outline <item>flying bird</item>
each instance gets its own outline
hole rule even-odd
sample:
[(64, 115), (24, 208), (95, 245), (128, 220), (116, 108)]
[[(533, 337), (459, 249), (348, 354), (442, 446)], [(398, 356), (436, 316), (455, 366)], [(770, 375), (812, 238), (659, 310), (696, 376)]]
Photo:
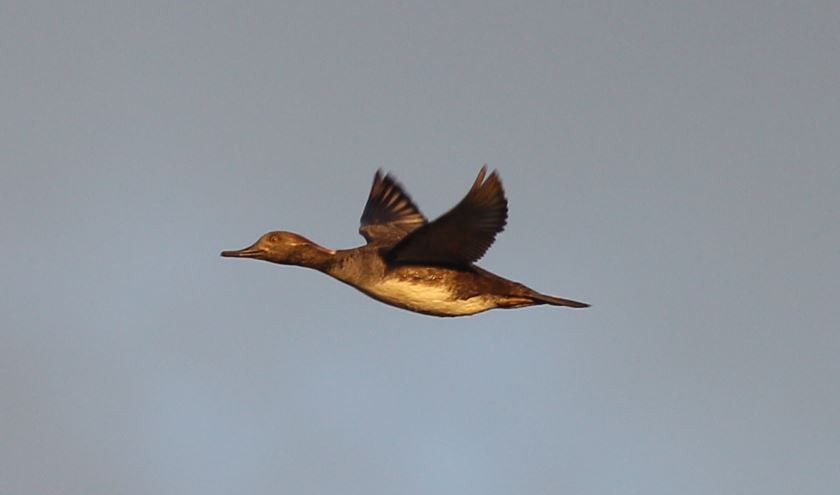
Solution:
[(428, 221), (394, 177), (376, 172), (368, 199), (361, 217), (359, 232), (367, 241), (365, 245), (351, 249), (335, 250), (323, 247), (298, 234), (284, 231), (275, 231), (264, 234), (251, 246), (238, 250), (222, 252), (220, 256), (257, 259), (279, 264), (300, 266), (315, 269), (351, 286), (377, 300), (396, 307), (433, 316), (448, 317), (471, 315), (496, 308), (517, 308), (545, 304), (578, 308), (588, 308), (588, 304), (539, 293), (520, 283), (508, 280), (473, 264), (482, 257), (506, 224), (508, 211), (507, 202), (498, 173), (494, 171), (488, 177), (486, 165), (480, 171), (471, 189), (455, 207), (432, 222)]

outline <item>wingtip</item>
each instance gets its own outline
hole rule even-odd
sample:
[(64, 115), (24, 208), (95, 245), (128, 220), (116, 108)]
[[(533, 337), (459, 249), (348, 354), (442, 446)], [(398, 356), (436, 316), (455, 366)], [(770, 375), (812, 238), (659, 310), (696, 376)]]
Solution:
[(487, 172), (489, 169), (487, 164), (485, 163), (480, 169), (477, 177), (473, 187), (480, 186), (492, 180), (499, 182), (501, 181), (499, 173), (497, 169), (493, 169), (488, 176)]
[(480, 187), (484, 182), (485, 177), (487, 172), (487, 164), (484, 164), (479, 171), (479, 172), (476, 178), (472, 187), (472, 189), (476, 189)]

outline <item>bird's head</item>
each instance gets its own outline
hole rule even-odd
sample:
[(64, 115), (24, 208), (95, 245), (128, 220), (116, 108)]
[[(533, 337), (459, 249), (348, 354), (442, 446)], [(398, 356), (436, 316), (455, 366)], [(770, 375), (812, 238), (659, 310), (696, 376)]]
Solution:
[(318, 254), (334, 254), (334, 251), (326, 249), (295, 233), (284, 231), (274, 231), (265, 234), (250, 246), (239, 250), (223, 251), (220, 256), (227, 257), (252, 258), (281, 264), (300, 265), (309, 265), (308, 261)]

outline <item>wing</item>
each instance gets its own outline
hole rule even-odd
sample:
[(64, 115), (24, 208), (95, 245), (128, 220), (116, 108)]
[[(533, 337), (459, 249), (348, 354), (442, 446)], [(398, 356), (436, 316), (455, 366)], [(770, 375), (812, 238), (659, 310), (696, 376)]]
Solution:
[(486, 165), (480, 171), (470, 191), (454, 208), (437, 219), (413, 231), (394, 246), (386, 255), (389, 261), (405, 263), (459, 265), (468, 265), (481, 258), (494, 241), (496, 235), (504, 229), (507, 217), (507, 202), (499, 176), (495, 170), (485, 181)]
[(404, 237), (409, 233), (427, 223), (426, 219), (400, 185), (389, 175), (383, 176), (380, 169), (375, 174), (370, 194), (361, 217), (359, 232), (369, 243), (379, 241), (395, 243)]

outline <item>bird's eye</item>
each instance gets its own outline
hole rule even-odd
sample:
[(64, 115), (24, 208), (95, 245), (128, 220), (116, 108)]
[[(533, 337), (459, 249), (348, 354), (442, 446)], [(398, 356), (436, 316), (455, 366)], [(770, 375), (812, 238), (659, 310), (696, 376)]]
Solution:
[(278, 236), (279, 235), (273, 234), (269, 236), (269, 241), (273, 243), (278, 241)]

